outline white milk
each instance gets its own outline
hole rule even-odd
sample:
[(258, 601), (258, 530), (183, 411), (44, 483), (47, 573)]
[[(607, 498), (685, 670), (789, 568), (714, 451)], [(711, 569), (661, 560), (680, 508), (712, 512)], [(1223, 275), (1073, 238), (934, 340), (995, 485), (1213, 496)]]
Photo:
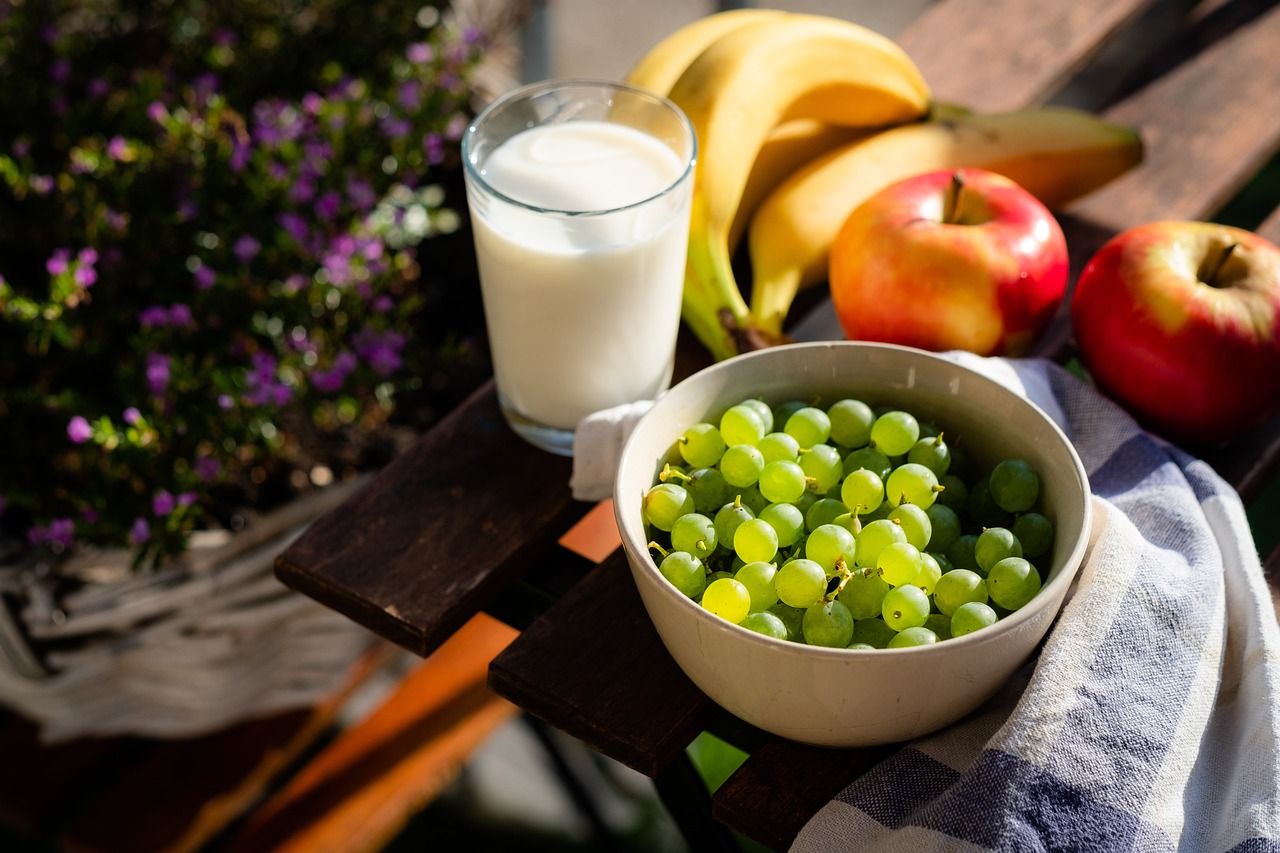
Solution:
[(577, 216), (533, 211), (492, 198), (471, 206), (490, 344), (498, 388), (517, 413), (546, 425), (570, 431), (585, 414), (623, 403), (653, 397), (669, 383), (679, 318), (689, 215), (689, 180), (674, 193), (631, 209), (615, 210), (656, 197), (679, 179), (685, 165), (665, 143), (631, 127), (599, 121), (579, 121), (533, 127), (501, 143), (482, 164), (480, 173), (490, 188), (518, 202), (552, 211), (614, 211), (606, 214)]

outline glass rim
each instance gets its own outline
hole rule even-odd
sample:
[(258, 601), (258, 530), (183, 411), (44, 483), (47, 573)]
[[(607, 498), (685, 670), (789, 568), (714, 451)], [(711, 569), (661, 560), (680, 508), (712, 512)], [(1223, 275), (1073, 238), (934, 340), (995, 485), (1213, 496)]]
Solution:
[[(506, 203), (536, 213), (572, 217), (588, 217), (601, 216), (640, 207), (670, 194), (691, 176), (696, 167), (698, 148), (697, 136), (690, 120), (681, 108), (666, 97), (645, 89), (620, 82), (589, 78), (559, 78), (532, 83), (516, 88), (497, 99), (483, 109), (468, 126), (463, 136), (461, 150), (465, 177), (491, 195)], [(676, 117), (690, 138), (690, 151), (681, 173), (663, 189), (635, 202), (615, 207), (578, 211), (539, 206), (516, 199), (498, 190), (483, 177), (472, 157), (473, 139), (486, 119), (493, 113), (514, 101), (547, 91), (573, 87), (591, 87), (612, 90), (640, 97), (668, 110)]]

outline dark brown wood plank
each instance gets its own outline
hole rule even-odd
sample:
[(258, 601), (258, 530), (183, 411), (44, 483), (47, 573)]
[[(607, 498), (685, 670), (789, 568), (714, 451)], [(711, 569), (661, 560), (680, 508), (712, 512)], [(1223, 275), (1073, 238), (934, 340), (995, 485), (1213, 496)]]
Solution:
[(707, 725), (717, 707), (688, 680), (665, 650), (644, 609), (620, 550), (595, 569), (532, 624), (490, 665), (489, 684), (495, 692), (602, 753), (652, 777), (667, 764)]
[(1200, 219), (1219, 209), (1253, 176), (1280, 145), (1280, 62), (1276, 62), (1276, 46), (1280, 44), (1280, 6), (1275, 8), (1106, 111), (1107, 119), (1140, 128), (1146, 145), (1145, 163), (1073, 206), (1070, 212), (1094, 225), (1118, 231), (1152, 219)]
[(935, 99), (965, 104), (985, 112), (1017, 109), (1041, 102), (1091, 55), (1107, 37), (1150, 5), (1151, 0), (1079, 0), (1069, 3), (1045, 3), (1038, 0), (944, 0), (928, 10), (903, 33), (899, 41), (933, 87)]
[(809, 818), (853, 780), (898, 749), (895, 745), (849, 750), (835, 750), (803, 745), (775, 738), (753, 750), (749, 759), (713, 794), (713, 816), (731, 828), (773, 849), (782, 850), (788, 848)]
[(514, 435), (500, 413), (493, 382), (489, 382), (379, 474), (365, 490), (317, 522), (278, 559), (275, 571), (282, 581), (421, 656), (431, 652), (479, 610), (500, 586), (522, 570), (522, 555), (548, 536), (557, 535), (590, 507), (573, 501), (567, 489), (571, 461), (536, 449)]

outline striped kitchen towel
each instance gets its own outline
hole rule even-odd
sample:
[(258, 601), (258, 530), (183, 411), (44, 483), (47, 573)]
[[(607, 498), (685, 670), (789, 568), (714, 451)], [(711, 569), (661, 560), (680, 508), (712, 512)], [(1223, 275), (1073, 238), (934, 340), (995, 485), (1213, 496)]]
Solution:
[(1280, 633), (1240, 499), (1207, 465), (1143, 431), (1122, 410), (1050, 362), (953, 357), (1023, 392), (1059, 422), (1084, 461), (1095, 497), (1095, 539), (1073, 594), (1033, 665), (981, 710), (961, 723), (908, 745), (846, 788), (805, 826), (792, 849), (809, 853), (843, 850), (900, 851), (1280, 851)]

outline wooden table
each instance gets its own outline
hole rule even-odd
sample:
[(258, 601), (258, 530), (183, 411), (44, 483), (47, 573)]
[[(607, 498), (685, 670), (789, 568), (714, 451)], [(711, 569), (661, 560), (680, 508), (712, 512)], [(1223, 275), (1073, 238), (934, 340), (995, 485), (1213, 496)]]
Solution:
[[(572, 501), (567, 488), (570, 462), (538, 451), (515, 438), (501, 418), (491, 382), (480, 389), (347, 504), (316, 524), (277, 561), (279, 578), (417, 654), (428, 655), (480, 610), (489, 610), (523, 631), (490, 666), (489, 683), (500, 695), (612, 757), (649, 775), (695, 849), (731, 848), (727, 826), (772, 847), (784, 847), (831, 796), (894, 748), (836, 751), (801, 746), (761, 733), (726, 714), (694, 687), (669, 658), (646, 617), (620, 552), (589, 560), (558, 542), (592, 507)], [(1180, 15), (1181, 5), (1150, 0), (1078, 0), (1054, 4), (1025, 0), (941, 0), (911, 26), (901, 40), (941, 98), (985, 110), (1012, 109), (1045, 101), (1059, 92), (1115, 121), (1140, 127), (1147, 146), (1145, 164), (1061, 214), (1076, 270), (1105, 239), (1121, 229), (1152, 219), (1213, 217), (1280, 148), (1280, 9), (1273, 2), (1209, 0)], [(1251, 502), (1272, 488), (1280, 455), (1280, 417), (1221, 446), (1200, 451)], [(748, 749), (750, 759), (710, 796), (689, 766), (684, 747), (706, 729)], [(1063, 314), (1042, 342), (1038, 353), (1062, 360), (1071, 357), (1070, 330)], [(1280, 209), (1257, 229), (1280, 242)], [(706, 358), (688, 349), (680, 369), (693, 370)], [(1279, 548), (1266, 559), (1270, 574), (1280, 569)]]

